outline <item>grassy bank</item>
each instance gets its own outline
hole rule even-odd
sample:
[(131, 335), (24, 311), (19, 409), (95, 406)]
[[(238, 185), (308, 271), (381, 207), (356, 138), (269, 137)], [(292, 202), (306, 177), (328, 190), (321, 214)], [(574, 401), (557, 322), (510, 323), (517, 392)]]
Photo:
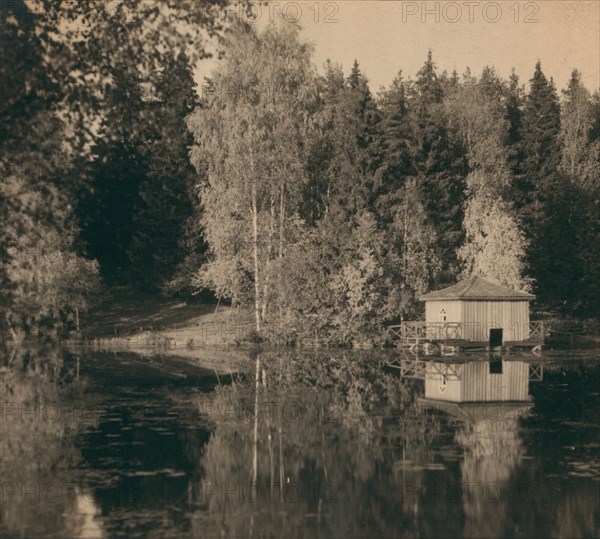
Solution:
[(102, 300), (81, 319), (80, 340), (101, 347), (124, 347), (182, 349), (208, 345), (238, 344), (246, 339), (252, 331), (252, 314), (248, 311), (213, 302), (188, 303), (181, 299), (169, 298), (122, 289), (116, 289), (108, 292)]
[[(252, 310), (248, 309), (239, 309), (208, 300), (189, 303), (181, 299), (171, 298), (124, 289), (114, 289), (108, 291), (100, 302), (81, 319), (81, 331), (74, 340), (100, 348), (117, 350), (128, 349), (177, 350), (180, 354), (185, 351), (213, 345), (237, 345), (256, 342)], [(545, 317), (546, 345), (551, 348), (596, 347), (600, 345), (600, 322), (596, 320), (582, 320), (554, 317)], [(297, 341), (297, 346), (328, 346), (327, 340), (313, 339)], [(267, 330), (265, 337), (271, 342), (270, 335)], [(354, 343), (357, 348), (360, 343)]]

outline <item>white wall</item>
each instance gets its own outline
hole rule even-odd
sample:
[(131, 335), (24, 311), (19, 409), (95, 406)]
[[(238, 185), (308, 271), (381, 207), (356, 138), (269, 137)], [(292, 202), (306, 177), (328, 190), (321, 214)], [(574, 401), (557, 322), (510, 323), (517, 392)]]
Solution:
[(503, 341), (521, 341), (529, 338), (529, 301), (479, 301), (439, 300), (437, 301), (427, 301), (425, 307), (425, 320), (429, 323), (441, 323), (440, 310), (445, 309), (447, 322), (463, 322), (463, 338), (474, 341), (488, 341), (490, 328), (503, 328)]

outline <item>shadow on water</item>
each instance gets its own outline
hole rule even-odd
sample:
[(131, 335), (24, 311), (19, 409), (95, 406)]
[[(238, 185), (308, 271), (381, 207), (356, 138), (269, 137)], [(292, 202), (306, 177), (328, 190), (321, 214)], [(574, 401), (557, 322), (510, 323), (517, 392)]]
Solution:
[(598, 418), (600, 367), (585, 355), (569, 362), (550, 356), (531, 361), (516, 357), (447, 358), (442, 362), (402, 355), (391, 369), (389, 354), (319, 351), (266, 351), (248, 356), (239, 374), (222, 377), (183, 358), (145, 357), (130, 353), (70, 353), (55, 349), (14, 352), (2, 361), (2, 495), (0, 531), (3, 537), (251, 537), (592, 537), (597, 533), (600, 471)]

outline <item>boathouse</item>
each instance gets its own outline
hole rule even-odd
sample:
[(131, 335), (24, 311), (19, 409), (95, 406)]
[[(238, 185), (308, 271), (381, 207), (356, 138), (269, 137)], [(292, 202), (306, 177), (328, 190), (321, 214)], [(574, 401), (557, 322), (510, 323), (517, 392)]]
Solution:
[(425, 366), (425, 398), (461, 403), (479, 402), (524, 401), (530, 400), (529, 394), (530, 364), (519, 361), (476, 361), (462, 364), (450, 364), (430, 362)]
[(401, 328), (403, 344), (412, 345), (425, 341), (436, 343), (440, 342), (473, 343), (486, 346), (495, 347), (506, 345), (516, 345), (535, 346), (543, 342), (543, 328), (541, 322), (530, 322), (530, 302), (536, 297), (530, 293), (514, 290), (491, 282), (477, 276), (473, 276), (452, 286), (423, 295), (419, 299), (425, 303), (425, 322), (403, 322)]
[(425, 399), (460, 403), (481, 402), (512, 402), (529, 400), (529, 382), (538, 382), (543, 380), (543, 364), (534, 362), (509, 360), (493, 356), (476, 358), (471, 361), (452, 362), (418, 358), (420, 357), (405, 355), (391, 361), (388, 366), (399, 370), (400, 376), (406, 378), (425, 380)]

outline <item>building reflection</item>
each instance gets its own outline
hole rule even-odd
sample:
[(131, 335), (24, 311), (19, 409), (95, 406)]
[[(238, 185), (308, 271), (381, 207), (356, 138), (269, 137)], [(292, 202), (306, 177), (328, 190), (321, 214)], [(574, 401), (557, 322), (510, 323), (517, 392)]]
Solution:
[(526, 362), (491, 355), (468, 361), (425, 361), (417, 357), (401, 359), (399, 365), (402, 376), (424, 380), (424, 397), (420, 402), (425, 410), (433, 410), (447, 417), (455, 426), (454, 441), (463, 453), (460, 462), (460, 489), (464, 521), (463, 536), (497, 537), (506, 535), (506, 523), (510, 521), (509, 509), (520, 499), (530, 495), (528, 485), (519, 480), (519, 466), (527, 454), (520, 431), (521, 420), (530, 414), (533, 405), (529, 390), (531, 382), (543, 381), (543, 366), (539, 363)]

